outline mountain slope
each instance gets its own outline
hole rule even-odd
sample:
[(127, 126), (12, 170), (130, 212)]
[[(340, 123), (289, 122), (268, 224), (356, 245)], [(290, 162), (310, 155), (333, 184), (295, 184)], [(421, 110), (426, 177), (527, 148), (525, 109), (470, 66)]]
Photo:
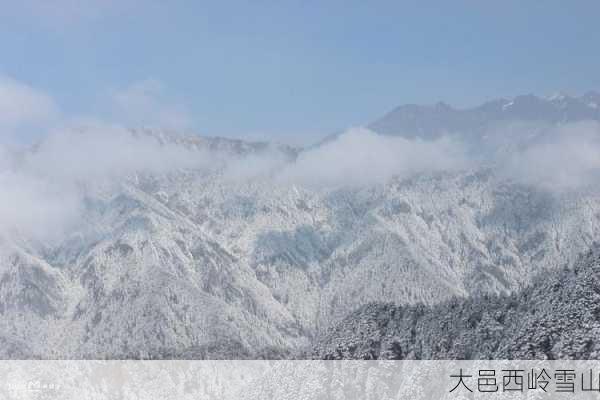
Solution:
[[(435, 177), (425, 176), (368, 188), (313, 191), (292, 186), (273, 187), (269, 182), (226, 183), (219, 178), (184, 172), (161, 177), (154, 175), (123, 183), (109, 196), (90, 199), (84, 225), (68, 239), (50, 248), (33, 246), (21, 251), (37, 273), (25, 273), (12, 261), (17, 250), (7, 251), (0, 281), (6, 340), (28, 344), (21, 351), (25, 357), (110, 358), (133, 357), (259, 357), (267, 353), (274, 356), (307, 346), (315, 336), (361, 305), (375, 301), (393, 301), (399, 304), (436, 303), (452, 297), (513, 291), (529, 283), (540, 271), (555, 268), (574, 259), (599, 233), (600, 202), (594, 194), (558, 197), (529, 188), (502, 182), (489, 173), (458, 174)], [(32, 291), (25, 310), (15, 303), (12, 293)]]
[(597, 252), (584, 257), (571, 269), (563, 269), (541, 277), (529, 287), (518, 293), (508, 296), (484, 296), (460, 300), (456, 299), (433, 307), (419, 306), (397, 306), (390, 304), (369, 304), (354, 312), (321, 339), (314, 350), (314, 357), (321, 359), (597, 359), (600, 355), (600, 257)]

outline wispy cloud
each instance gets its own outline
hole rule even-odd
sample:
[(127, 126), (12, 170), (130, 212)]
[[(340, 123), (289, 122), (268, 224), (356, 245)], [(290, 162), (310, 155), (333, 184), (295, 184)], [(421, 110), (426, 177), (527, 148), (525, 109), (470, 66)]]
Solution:
[(455, 170), (466, 167), (469, 163), (462, 145), (458, 140), (446, 137), (433, 141), (413, 140), (400, 137), (383, 136), (362, 128), (352, 129), (341, 135), (335, 140), (314, 148), (301, 154), (297, 161), (283, 170), (279, 179), (317, 186), (361, 185), (373, 183), (382, 183), (395, 176), (402, 178), (418, 173)]
[(14, 135), (18, 130), (39, 128), (55, 122), (59, 119), (60, 115), (58, 106), (55, 102), (49, 95), (26, 84), (7, 77), (0, 76), (0, 136)]
[(83, 120), (62, 115), (57, 104), (50, 96), (26, 84), (5, 77), (0, 79), (0, 135), (5, 137), (28, 126), (41, 126), (47, 133), (34, 149), (20, 151), (19, 156), (0, 145), (0, 230), (15, 229), (32, 236), (45, 237), (69, 230), (77, 223), (83, 209), (85, 193), (82, 188), (121, 180), (136, 172), (164, 173), (179, 169), (222, 169), (224, 178), (242, 181), (254, 179), (268, 179), (275, 185), (303, 185), (318, 190), (349, 186), (384, 183), (393, 177), (406, 178), (416, 174), (454, 171), (493, 165), (498, 175), (510, 180), (546, 189), (557, 193), (598, 186), (600, 182), (600, 124), (596, 122), (574, 123), (553, 127), (546, 125), (512, 127), (510, 132), (495, 132), (493, 147), (504, 151), (486, 153), (484, 160), (456, 136), (448, 136), (435, 140), (408, 139), (401, 137), (382, 136), (363, 128), (350, 129), (333, 140), (305, 150), (292, 161), (275, 147), (241, 157), (233, 157), (162, 142), (150, 136), (135, 136), (118, 121), (133, 125), (183, 126), (186, 120), (165, 94), (165, 86), (156, 80), (142, 81), (112, 92), (111, 103), (122, 113), (108, 122), (93, 118)]
[[(211, 155), (198, 151), (192, 152), (180, 146), (164, 144), (150, 137), (135, 137), (123, 126), (154, 125), (162, 127), (181, 128), (187, 124), (187, 116), (169, 102), (164, 94), (166, 88), (160, 82), (149, 80), (133, 84), (119, 91), (115, 91), (108, 102), (119, 111), (110, 120), (94, 117), (82, 117), (64, 114), (51, 96), (27, 84), (8, 77), (0, 77), (0, 186), (2, 190), (0, 198), (0, 230), (16, 229), (31, 236), (48, 237), (69, 229), (77, 220), (83, 207), (82, 185), (121, 179), (135, 172), (149, 172), (158, 173), (180, 168), (201, 168), (218, 165), (220, 161)], [(35, 149), (30, 148), (32, 141), (36, 143)], [(23, 147), (15, 152), (15, 147)]]
[(118, 126), (103, 124), (87, 125), (84, 132), (75, 129), (63, 128), (52, 132), (33, 149), (24, 151), (19, 157), (11, 158), (11, 153), (0, 148), (0, 185), (2, 192), (0, 199), (0, 231), (15, 230), (30, 237), (45, 239), (56, 238), (76, 225), (84, 208), (84, 200), (88, 188), (94, 189), (101, 188), (111, 190), (138, 173), (163, 173), (183, 168), (195, 170), (213, 168), (222, 162), (216, 155), (197, 150), (192, 150), (174, 144), (162, 143), (152, 136), (134, 136), (131, 131)]
[(547, 128), (542, 134), (538, 133), (539, 139), (524, 147), (499, 157), (497, 164), (499, 171), (509, 179), (541, 187), (548, 190), (561, 192), (577, 190), (600, 184), (600, 123), (593, 121), (571, 123), (556, 127)]
[(182, 102), (175, 100), (167, 93), (166, 86), (161, 81), (154, 79), (147, 79), (141, 81), (135, 82), (125, 87), (113, 91), (111, 95), (111, 99), (113, 103), (116, 117), (126, 124), (136, 126), (154, 126), (178, 129), (182, 129), (189, 128), (193, 122), (190, 114)]
[(71, 187), (59, 185), (44, 177), (39, 177), (15, 170), (0, 170), (0, 187), (2, 187), (2, 196), (0, 196), (0, 234), (4, 234), (16, 232), (28, 238), (41, 239), (48, 239), (59, 237), (78, 221), (81, 211), (82, 202), (76, 191)]

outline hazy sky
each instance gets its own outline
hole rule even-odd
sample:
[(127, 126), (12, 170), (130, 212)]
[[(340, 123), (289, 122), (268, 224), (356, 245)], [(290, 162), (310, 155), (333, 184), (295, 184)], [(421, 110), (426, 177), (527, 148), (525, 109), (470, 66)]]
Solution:
[(208, 135), (244, 135), (253, 136), (287, 134), (317, 136), (368, 122), (401, 103), (431, 103), (442, 100), (458, 106), (471, 105), (490, 98), (533, 92), (544, 96), (560, 89), (575, 94), (600, 87), (600, 23), (600, 2), (596, 1), (355, 1), (267, 1), (237, 2), (102, 0), (24, 0), (3, 3), (0, 9), (0, 77), (15, 85), (23, 85), (36, 92), (36, 101), (52, 100), (50, 112), (64, 116), (118, 118), (131, 126), (145, 123), (189, 128)]

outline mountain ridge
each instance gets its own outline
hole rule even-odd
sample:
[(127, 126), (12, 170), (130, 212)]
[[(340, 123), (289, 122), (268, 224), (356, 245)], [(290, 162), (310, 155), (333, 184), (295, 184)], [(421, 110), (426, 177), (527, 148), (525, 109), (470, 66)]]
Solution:
[(366, 126), (378, 133), (389, 135), (398, 135), (410, 138), (419, 137), (425, 139), (432, 139), (445, 134), (480, 135), (498, 123), (504, 123), (512, 121), (523, 121), (561, 123), (588, 120), (600, 120), (600, 93), (593, 91), (588, 91), (584, 95), (577, 97), (562, 95), (546, 98), (538, 97), (532, 94), (522, 95), (509, 99), (502, 98), (488, 101), (478, 106), (461, 109), (457, 109), (443, 102), (439, 102), (431, 106), (426, 106), (411, 104), (401, 105)]

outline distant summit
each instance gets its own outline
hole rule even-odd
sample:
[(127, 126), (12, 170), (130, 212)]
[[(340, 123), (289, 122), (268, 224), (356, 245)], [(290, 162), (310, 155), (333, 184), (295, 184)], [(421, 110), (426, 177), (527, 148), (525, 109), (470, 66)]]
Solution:
[(532, 94), (523, 95), (510, 99), (496, 99), (473, 108), (457, 109), (445, 103), (440, 102), (434, 105), (417, 105), (411, 104), (399, 106), (379, 119), (367, 126), (371, 129), (382, 134), (408, 137), (412, 138), (417, 137), (428, 139), (438, 137), (444, 134), (452, 134), (457, 133), (469, 136), (478, 135), (490, 128), (508, 122), (540, 122), (554, 124), (587, 120), (600, 120), (600, 93), (591, 91), (579, 97), (573, 97), (561, 93), (545, 98), (539, 97)]

